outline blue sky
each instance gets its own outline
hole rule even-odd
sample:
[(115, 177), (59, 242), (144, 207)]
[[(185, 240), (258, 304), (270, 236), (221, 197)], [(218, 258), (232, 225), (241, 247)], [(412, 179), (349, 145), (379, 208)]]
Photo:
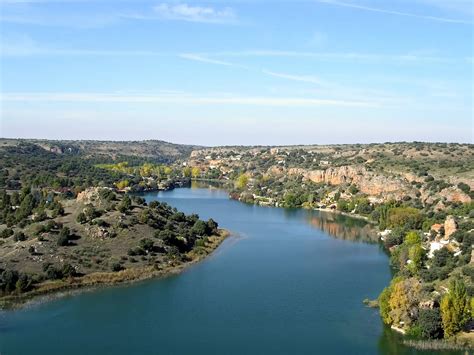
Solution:
[(405, 141), (448, 141), (473, 143), (473, 30), (474, 0), (415, 0), (213, 1), (84, 1), (0, 0), (1, 67), (0, 136), (63, 139), (106, 139), (121, 140), (160, 139), (174, 142), (210, 145), (233, 144), (291, 144)]

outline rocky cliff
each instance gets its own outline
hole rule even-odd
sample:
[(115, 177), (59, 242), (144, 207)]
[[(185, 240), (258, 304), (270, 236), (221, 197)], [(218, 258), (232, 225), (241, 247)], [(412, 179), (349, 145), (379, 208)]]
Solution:
[(383, 175), (377, 175), (368, 171), (363, 166), (342, 166), (320, 170), (308, 170), (297, 168), (292, 168), (287, 171), (288, 175), (299, 176), (303, 176), (304, 179), (309, 180), (315, 183), (325, 183), (330, 185), (353, 184), (362, 192), (370, 196), (382, 196), (385, 198), (391, 198), (400, 199), (407, 195), (414, 195), (415, 191), (405, 178), (388, 177)]

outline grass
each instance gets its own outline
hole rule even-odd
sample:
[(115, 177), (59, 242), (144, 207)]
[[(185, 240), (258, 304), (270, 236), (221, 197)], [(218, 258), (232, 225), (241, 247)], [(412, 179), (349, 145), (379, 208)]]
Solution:
[(208, 242), (198, 250), (194, 250), (186, 254), (185, 262), (176, 260), (147, 266), (142, 266), (134, 267), (115, 272), (95, 272), (79, 277), (71, 277), (66, 279), (53, 281), (47, 281), (40, 284), (33, 290), (20, 295), (10, 295), (0, 298), (0, 309), (17, 308), (21, 307), (27, 302), (32, 300), (40, 296), (49, 296), (67, 291), (128, 283), (140, 281), (153, 278), (163, 277), (179, 273), (189, 266), (202, 260), (216, 249), (230, 234), (228, 231), (221, 229), (219, 235), (208, 238)]

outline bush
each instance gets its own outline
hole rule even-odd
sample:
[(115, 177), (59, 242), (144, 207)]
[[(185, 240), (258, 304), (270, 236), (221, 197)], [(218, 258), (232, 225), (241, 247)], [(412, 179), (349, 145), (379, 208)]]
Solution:
[(84, 212), (80, 212), (77, 217), (76, 220), (78, 223), (83, 224), (87, 222), (87, 218)]
[(69, 243), (69, 237), (65, 235), (59, 235), (58, 239), (57, 240), (57, 245), (60, 246), (67, 246)]
[(418, 209), (410, 207), (396, 207), (390, 209), (388, 213), (388, 225), (391, 227), (404, 227), (408, 229), (414, 229), (412, 230), (420, 229), (423, 219), (421, 212)]
[(434, 252), (434, 256), (431, 261), (431, 265), (435, 267), (443, 267), (447, 265), (449, 263), (453, 261), (453, 255), (449, 252), (447, 248), (444, 247)]
[(118, 262), (114, 262), (112, 265), (112, 271), (115, 272), (121, 271), (123, 269), (121, 264)]
[(25, 241), (27, 239), (26, 235), (22, 232), (21, 231), (16, 233), (15, 233), (13, 237), (14, 241)]
[(432, 309), (419, 309), (418, 319), (417, 323), (420, 328), (422, 337), (428, 339), (439, 339), (443, 337), (443, 331), (441, 315), (439, 308)]
[(151, 239), (147, 238), (145, 238), (140, 240), (140, 248), (146, 251), (150, 251), (153, 250), (154, 244), (154, 243)]
[(14, 231), (12, 229), (8, 228), (4, 229), (0, 234), (0, 238), (4, 239), (9, 237), (13, 235), (14, 233)]
[(460, 182), (457, 186), (458, 186), (458, 188), (464, 192), (464, 193), (469, 194), (471, 190), (469, 185), (465, 184), (467, 183)]

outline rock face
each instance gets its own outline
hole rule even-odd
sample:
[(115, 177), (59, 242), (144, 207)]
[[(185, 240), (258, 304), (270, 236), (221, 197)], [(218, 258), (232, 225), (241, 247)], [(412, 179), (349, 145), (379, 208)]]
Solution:
[(452, 202), (470, 203), (471, 201), (471, 197), (458, 188), (456, 187), (452, 187), (444, 189), (440, 192), (440, 196), (444, 197), (447, 201)]
[(91, 187), (79, 193), (78, 194), (76, 200), (85, 204), (86, 204), (101, 200), (100, 194), (100, 190), (107, 189), (112, 190), (112, 189), (104, 187)]
[(100, 197), (99, 192), (100, 189), (97, 187), (91, 187), (93, 188), (88, 188), (78, 194), (76, 200), (85, 204), (95, 201), (99, 200)]
[(93, 238), (100, 239), (108, 238), (110, 235), (110, 233), (106, 228), (97, 226), (91, 226), (86, 228), (86, 231), (89, 237)]
[(431, 230), (437, 233), (439, 233), (441, 229), (443, 226), (443, 224), (434, 224), (431, 226)]
[(288, 170), (288, 175), (301, 175), (306, 179), (316, 183), (325, 183), (330, 185), (353, 184), (357, 186), (361, 192), (371, 196), (384, 196), (392, 198), (401, 199), (405, 195), (413, 193), (411, 186), (401, 179), (391, 178), (381, 175), (377, 175), (368, 171), (364, 167), (354, 166), (344, 166), (340, 167), (329, 168), (325, 170), (313, 170), (309, 171), (304, 169), (296, 168), (292, 168)]
[(444, 226), (445, 234), (445, 238), (449, 238), (451, 235), (457, 231), (457, 224), (453, 216), (448, 216), (445, 221)]

